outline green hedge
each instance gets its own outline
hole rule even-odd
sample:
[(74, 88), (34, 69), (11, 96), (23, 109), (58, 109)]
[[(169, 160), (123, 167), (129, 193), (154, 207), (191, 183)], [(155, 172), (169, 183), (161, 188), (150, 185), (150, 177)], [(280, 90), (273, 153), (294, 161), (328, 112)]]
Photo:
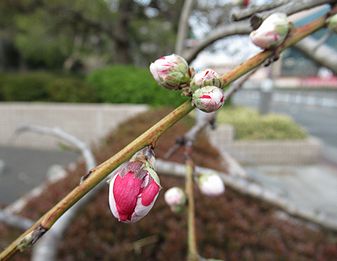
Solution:
[(287, 116), (276, 114), (270, 114), (262, 116), (255, 110), (242, 107), (228, 107), (219, 111), (218, 118), (219, 123), (226, 123), (234, 126), (235, 132), (235, 138), (243, 140), (275, 140), (298, 139), (303, 139), (307, 137), (306, 132), (289, 117)]
[(86, 80), (70, 75), (56, 74), (44, 72), (10, 73), (4, 74), (0, 74), (0, 101), (24, 101), (77, 102), (85, 103), (90, 102), (121, 103), (148, 104), (158, 106), (163, 106), (167, 105), (172, 106), (177, 106), (187, 99), (178, 92), (168, 90), (158, 86), (152, 77), (148, 69), (133, 67), (135, 66), (124, 66), (118, 65), (96, 70), (89, 74)]
[(171, 91), (158, 86), (154, 79), (152, 77), (148, 69), (140, 68), (132, 66), (126, 66), (118, 65), (116, 66), (112, 66), (96, 70), (89, 75), (87, 79), (88, 83), (96, 87), (97, 93), (100, 100), (109, 103), (127, 103), (148, 104), (157, 106), (160, 105), (166, 105), (175, 106), (181, 104), (186, 98), (182, 97), (180, 93), (175, 91)]
[(87, 83), (83, 80), (77, 77), (66, 75), (55, 74), (44, 72), (28, 72), (26, 73), (16, 73), (0, 74), (0, 100), (5, 101), (40, 101), (63, 102), (97, 102), (99, 101), (96, 94), (95, 88)]

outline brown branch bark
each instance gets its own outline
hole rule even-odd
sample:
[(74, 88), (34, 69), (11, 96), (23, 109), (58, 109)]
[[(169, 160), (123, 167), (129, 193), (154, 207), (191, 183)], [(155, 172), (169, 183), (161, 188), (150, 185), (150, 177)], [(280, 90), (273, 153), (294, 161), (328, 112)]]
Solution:
[(325, 4), (330, 4), (336, 3), (336, 0), (300, 0), (294, 1), (284, 0), (280, 0), (271, 3), (263, 4), (265, 5), (254, 6), (241, 10), (234, 11), (232, 14), (233, 21), (238, 21), (246, 19), (255, 14), (259, 15), (260, 17), (265, 18), (271, 14), (277, 12), (281, 12), (285, 13), (289, 15), (305, 10)]
[(236, 10), (232, 12), (231, 17), (233, 21), (239, 21), (249, 17), (256, 13), (259, 13), (265, 11), (270, 10), (285, 4), (289, 2), (289, 0), (278, 0), (272, 2), (261, 5), (254, 5), (244, 9)]
[(200, 41), (198, 45), (190, 50), (185, 52), (184, 54), (184, 58), (189, 62), (191, 62), (196, 58), (199, 53), (212, 44), (218, 40), (222, 39), (222, 38), (234, 35), (245, 35), (251, 32), (251, 30), (249, 22), (245, 21), (243, 22), (239, 22), (228, 25), (225, 25), (220, 27), (216, 29), (212, 32), (204, 39)]

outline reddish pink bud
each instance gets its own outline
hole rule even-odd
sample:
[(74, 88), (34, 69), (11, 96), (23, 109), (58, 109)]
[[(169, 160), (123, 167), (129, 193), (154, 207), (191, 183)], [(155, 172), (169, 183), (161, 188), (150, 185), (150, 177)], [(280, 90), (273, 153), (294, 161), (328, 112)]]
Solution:
[(117, 170), (115, 176), (110, 180), (109, 195), (109, 203), (111, 212), (120, 222), (133, 223), (144, 217), (152, 208), (161, 188), (158, 177), (153, 168), (153, 159), (147, 159), (143, 153), (143, 150), (134, 156), (129, 162), (124, 164)]

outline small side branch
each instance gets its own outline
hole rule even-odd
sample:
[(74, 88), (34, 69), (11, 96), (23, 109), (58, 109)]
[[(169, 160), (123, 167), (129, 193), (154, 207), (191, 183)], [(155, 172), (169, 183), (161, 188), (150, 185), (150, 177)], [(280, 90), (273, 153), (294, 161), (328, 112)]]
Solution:
[(188, 250), (187, 261), (198, 261), (199, 257), (197, 249), (195, 225), (195, 214), (194, 189), (194, 183), (193, 179), (194, 169), (194, 164), (192, 160), (187, 158), (186, 163), (186, 186), (185, 190), (186, 190), (188, 206), (187, 209), (187, 214), (188, 236)]
[(257, 13), (270, 10), (285, 4), (289, 2), (289, 0), (277, 0), (279, 1), (275, 1), (261, 5), (253, 5), (250, 7), (244, 9), (236, 10), (232, 12), (231, 17), (233, 21), (239, 21), (248, 18), (254, 14)]

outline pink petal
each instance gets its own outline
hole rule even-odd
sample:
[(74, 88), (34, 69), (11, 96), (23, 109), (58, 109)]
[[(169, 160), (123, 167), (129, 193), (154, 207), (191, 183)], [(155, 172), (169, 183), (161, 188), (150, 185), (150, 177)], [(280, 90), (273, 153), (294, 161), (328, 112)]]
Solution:
[(149, 206), (154, 200), (158, 194), (160, 189), (160, 187), (152, 178), (150, 184), (143, 189), (141, 196), (142, 200), (141, 201), (142, 205), (147, 206)]
[(139, 179), (134, 176), (133, 172), (128, 172), (123, 178), (118, 174), (114, 182), (113, 189), (113, 193), (116, 205), (117, 210), (119, 215), (119, 220), (122, 221), (130, 220), (136, 206), (137, 198), (141, 191), (141, 187), (143, 180)]

